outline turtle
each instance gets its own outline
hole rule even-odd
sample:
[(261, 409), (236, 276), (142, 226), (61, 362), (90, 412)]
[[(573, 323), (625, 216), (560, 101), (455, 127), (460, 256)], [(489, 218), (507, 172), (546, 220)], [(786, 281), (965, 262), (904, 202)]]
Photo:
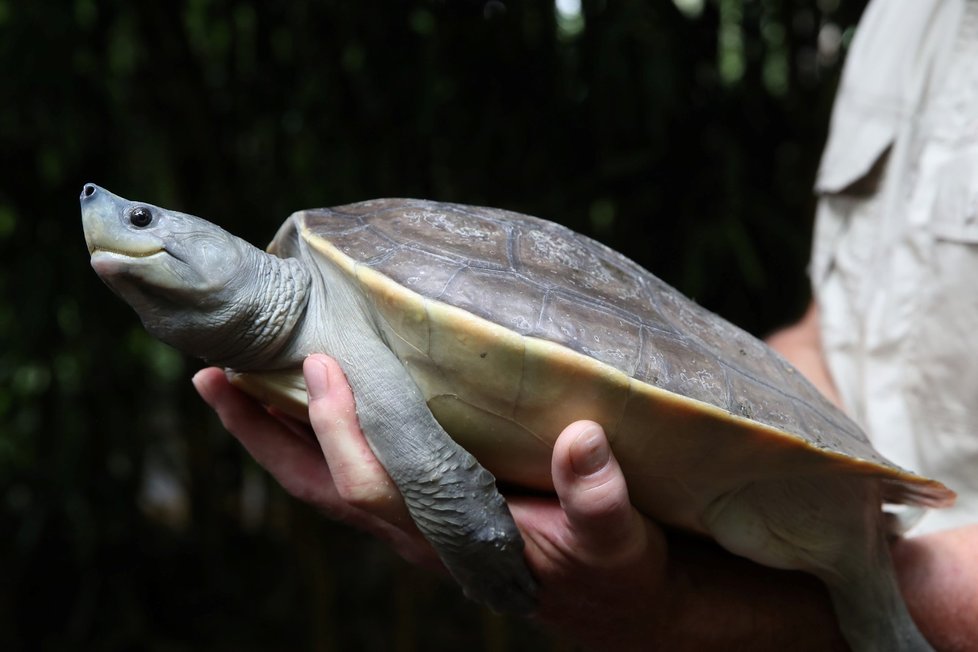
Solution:
[(588, 418), (602, 425), (624, 473), (631, 499), (639, 511), (666, 526), (710, 538), (731, 552), (767, 566), (811, 572), (827, 585), (844, 635), (855, 650), (930, 650), (910, 617), (897, 588), (886, 544), (894, 529), (883, 504), (946, 507), (955, 496), (944, 484), (900, 468), (877, 451), (862, 430), (787, 362), (758, 339), (693, 302), (624, 255), (556, 223), (506, 210), (414, 199), (380, 199), (291, 214), (265, 252), (202, 218), (117, 196), (95, 184), (85, 184), (80, 199), (85, 237), (94, 270), (110, 288), (134, 308), (148, 332), (176, 348), (227, 369), (232, 382), (260, 401), (295, 417), (308, 418), (301, 363), (309, 353), (326, 352), (338, 360), (353, 390), (358, 417), (368, 443), (397, 486), (415, 523), (468, 596), (499, 611), (526, 613), (533, 609), (536, 584), (523, 559), (523, 543), (495, 479), (532, 490), (551, 491), (550, 461), (554, 439), (568, 422)]

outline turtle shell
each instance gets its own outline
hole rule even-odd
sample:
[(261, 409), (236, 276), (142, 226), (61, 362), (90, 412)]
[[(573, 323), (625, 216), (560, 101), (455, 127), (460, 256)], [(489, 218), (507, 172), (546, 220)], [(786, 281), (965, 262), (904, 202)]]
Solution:
[[(700, 531), (699, 514), (717, 496), (752, 482), (802, 474), (848, 473), (881, 479), (888, 502), (942, 505), (954, 497), (943, 485), (899, 468), (876, 451), (859, 427), (821, 395), (800, 373), (762, 342), (690, 300), (624, 256), (595, 241), (549, 221), (502, 210), (417, 200), (385, 199), (294, 213), (269, 248), (273, 253), (314, 257), (314, 265), (335, 265), (356, 284), (373, 307), (381, 334), (421, 388), (432, 411), (446, 430), (501, 480), (536, 489), (549, 489), (552, 442), (569, 422), (587, 418), (601, 423), (624, 470), (633, 502), (644, 512), (670, 523)], [(298, 248), (296, 235), (310, 245)]]

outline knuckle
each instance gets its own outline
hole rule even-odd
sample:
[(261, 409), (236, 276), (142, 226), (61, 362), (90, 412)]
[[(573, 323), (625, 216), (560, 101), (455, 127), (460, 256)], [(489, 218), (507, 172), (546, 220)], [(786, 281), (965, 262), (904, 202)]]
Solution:
[(588, 487), (582, 487), (575, 499), (570, 501), (570, 507), (576, 512), (579, 517), (592, 521), (605, 521), (621, 519), (630, 512), (632, 508), (626, 486), (623, 478), (619, 476), (613, 476)]
[(623, 520), (632, 510), (627, 494), (612, 489), (604, 492), (597, 492), (590, 503), (585, 509), (587, 517), (595, 521), (606, 522), (610, 521), (615, 522)]
[(383, 512), (397, 498), (387, 484), (376, 479), (354, 479), (348, 476), (341, 475), (335, 478), (338, 495), (347, 504), (358, 509), (369, 512)]
[(309, 422), (317, 432), (327, 433), (340, 432), (348, 432), (358, 428), (355, 410), (352, 406), (342, 401), (336, 401), (328, 395), (309, 400)]

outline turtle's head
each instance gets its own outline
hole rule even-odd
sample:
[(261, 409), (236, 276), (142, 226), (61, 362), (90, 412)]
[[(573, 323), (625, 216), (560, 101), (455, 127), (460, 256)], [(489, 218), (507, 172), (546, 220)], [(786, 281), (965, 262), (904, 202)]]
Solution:
[[(295, 265), (273, 257), (204, 219), (140, 202), (129, 201), (93, 184), (85, 184), (80, 197), (83, 226), (93, 268), (107, 285), (135, 309), (147, 330), (160, 339), (186, 352), (208, 360), (241, 367), (270, 342), (257, 342), (254, 331), (267, 307), (268, 280), (275, 282), (281, 266)], [(275, 332), (275, 340), (284, 334)]]
[(80, 197), (84, 230), (93, 268), (105, 282), (138, 310), (145, 303), (151, 311), (164, 304), (169, 308), (192, 305), (204, 310), (213, 309), (232, 298), (227, 296), (229, 290), (233, 291), (234, 279), (240, 277), (240, 268), (253, 247), (206, 220), (139, 202), (129, 201), (93, 184), (85, 184)]

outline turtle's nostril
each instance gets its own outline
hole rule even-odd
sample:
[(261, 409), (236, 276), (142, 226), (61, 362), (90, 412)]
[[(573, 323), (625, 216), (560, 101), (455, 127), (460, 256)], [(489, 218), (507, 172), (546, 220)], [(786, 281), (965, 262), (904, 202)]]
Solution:
[(91, 197), (96, 194), (97, 187), (93, 184), (89, 183), (84, 185), (81, 195), (81, 199), (86, 199)]

